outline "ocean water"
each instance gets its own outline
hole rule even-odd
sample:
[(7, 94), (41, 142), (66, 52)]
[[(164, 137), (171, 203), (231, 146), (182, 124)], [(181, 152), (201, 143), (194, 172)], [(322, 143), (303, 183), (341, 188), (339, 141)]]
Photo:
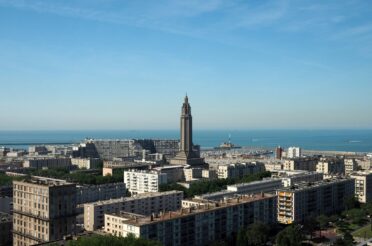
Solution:
[[(372, 129), (370, 130), (195, 130), (193, 136), (194, 140), (194, 144), (199, 144), (203, 148), (208, 148), (216, 146), (227, 140), (231, 134), (231, 140), (235, 145), (246, 146), (273, 148), (279, 145), (283, 147), (298, 146), (310, 150), (326, 150), (341, 151), (364, 152), (372, 152)], [(41, 144), (63, 144), (78, 143), (86, 138), (105, 139), (146, 138), (163, 139), (179, 139), (179, 130), (156, 130), (152, 131), (148, 130), (99, 130), (95, 131), (91, 130), (87, 131), (0, 131), (0, 146), (6, 146), (16, 148), (26, 148), (30, 145)]]

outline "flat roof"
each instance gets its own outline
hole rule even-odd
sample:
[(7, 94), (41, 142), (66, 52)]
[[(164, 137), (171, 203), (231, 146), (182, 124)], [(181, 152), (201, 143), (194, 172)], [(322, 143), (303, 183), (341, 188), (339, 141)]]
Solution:
[(335, 178), (324, 179), (319, 181), (313, 182), (305, 182), (307, 181), (296, 183), (296, 184), (289, 187), (286, 187), (277, 189), (277, 191), (282, 191), (286, 192), (291, 191), (296, 191), (309, 189), (326, 185), (334, 183), (342, 182), (343, 181), (354, 180), (354, 179), (339, 177), (333, 177)]
[(160, 192), (153, 192), (137, 194), (136, 196), (130, 197), (123, 197), (114, 199), (106, 200), (102, 200), (90, 203), (86, 203), (85, 205), (90, 205), (97, 206), (109, 204), (114, 203), (118, 203), (126, 201), (130, 201), (140, 199), (147, 198), (156, 197), (174, 194), (178, 194), (183, 193), (182, 191), (174, 190), (170, 191)]
[(209, 211), (217, 210), (223, 208), (240, 204), (263, 200), (271, 198), (276, 197), (276, 195), (266, 194), (259, 194), (255, 195), (243, 195), (239, 197), (235, 198), (228, 199), (224, 201), (220, 202), (210, 202), (201, 205), (195, 208), (183, 208), (177, 211), (170, 211), (162, 213), (157, 216), (147, 216), (145, 217), (137, 214), (133, 214), (124, 212), (114, 213), (108, 213), (108, 215), (119, 217), (125, 219), (125, 223), (136, 226), (140, 226), (159, 222), (164, 221), (181, 218)]

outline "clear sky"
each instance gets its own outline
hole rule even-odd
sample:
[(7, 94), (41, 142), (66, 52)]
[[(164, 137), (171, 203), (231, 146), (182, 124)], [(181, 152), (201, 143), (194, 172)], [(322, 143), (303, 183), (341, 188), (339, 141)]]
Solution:
[(117, 0), (24, 0), (0, 0), (0, 130), (21, 129), (175, 129), (179, 127), (179, 116), (184, 95), (188, 93), (193, 112), (195, 128), (204, 129), (309, 128), (372, 128), (372, 1), (342, 0), (327, 1), (319, 0), (274, 1), (248, 0), (244, 1), (222, 0), (135, 0), (131, 1)]

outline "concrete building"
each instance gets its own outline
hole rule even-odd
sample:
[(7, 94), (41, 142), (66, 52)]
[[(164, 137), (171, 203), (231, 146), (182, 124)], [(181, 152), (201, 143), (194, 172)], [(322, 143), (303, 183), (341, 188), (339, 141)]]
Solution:
[(123, 197), (126, 195), (126, 188), (125, 183), (107, 183), (109, 184), (91, 185), (77, 186), (77, 190), (76, 195), (77, 193), (77, 198), (76, 200), (77, 204), (81, 204), (93, 202), (103, 200), (114, 199), (118, 198)]
[(174, 165), (168, 165), (166, 166), (156, 167), (151, 170), (154, 170), (158, 172), (158, 173), (162, 173), (167, 175), (167, 182), (171, 182), (169, 183), (183, 181), (185, 180), (184, 170), (184, 166), (178, 165), (180, 166)]
[(365, 157), (365, 158), (356, 159), (357, 164), (359, 169), (366, 170), (367, 170), (371, 169), (372, 165), (372, 159), (370, 158)]
[(228, 199), (239, 195), (256, 194), (264, 192), (265, 193), (275, 192), (275, 190), (282, 187), (282, 183), (281, 179), (269, 179), (271, 178), (260, 181), (256, 181), (248, 183), (244, 183), (232, 185), (228, 185), (226, 190), (199, 195), (195, 196), (195, 199), (199, 200), (218, 201)]
[(32, 179), (21, 181), (13, 181), (13, 241), (14, 245), (22, 245), (26, 246), (59, 239), (68, 234), (72, 234), (75, 230), (76, 212), (75, 214), (76, 204), (76, 185), (51, 179)]
[(299, 183), (293, 186), (279, 189), (277, 190), (278, 202), (277, 212), (278, 214), (278, 221), (283, 224), (299, 223), (305, 221), (310, 216), (317, 216), (323, 214), (327, 215), (339, 212), (345, 209), (345, 200), (354, 196), (355, 183), (354, 179), (333, 178), (335, 179), (328, 179), (312, 183)]
[(306, 172), (290, 175), (292, 174), (289, 174), (281, 176), (280, 177), (282, 181), (283, 187), (289, 187), (297, 183), (303, 182), (307, 182), (310, 183), (318, 181), (323, 180), (323, 173), (313, 172), (315, 171), (311, 172)]
[(137, 237), (159, 241), (163, 246), (178, 246), (182, 245), (189, 246), (195, 246), (208, 245), (213, 241), (223, 240), (232, 235), (237, 233), (240, 229), (248, 226), (253, 223), (258, 222), (269, 224), (276, 222), (276, 196), (270, 195), (258, 195), (254, 196), (245, 196), (223, 202), (215, 203), (210, 203), (197, 207), (192, 207), (172, 212), (167, 212), (146, 217), (127, 213), (105, 214), (105, 232), (118, 236), (126, 236), (132, 233)]
[(36, 158), (31, 158), (27, 160), (24, 161), (23, 166), (23, 167), (28, 168), (34, 168), (38, 169), (49, 168), (66, 168), (71, 166), (71, 159), (69, 158), (61, 158), (43, 157), (34, 157)]
[(287, 150), (287, 158), (291, 158), (289, 159), (296, 158), (300, 158), (302, 156), (301, 153), (301, 148), (297, 147), (289, 147)]
[(200, 150), (199, 146), (194, 146), (193, 141), (193, 133), (192, 122), (191, 107), (188, 101), (188, 97), (186, 96), (183, 103), (180, 121), (180, 147), (179, 151), (175, 157), (170, 160), (170, 164), (175, 165), (189, 165), (195, 167), (206, 167), (206, 165), (203, 158), (200, 158)]
[(362, 203), (366, 203), (370, 201), (372, 201), (372, 172), (370, 171), (358, 171), (360, 172), (355, 172), (350, 174), (350, 177), (355, 179), (355, 196), (358, 200), (358, 201)]
[(358, 165), (356, 161), (354, 160), (356, 159), (344, 159), (344, 165), (345, 175), (348, 175), (358, 170)]
[(117, 157), (129, 157), (142, 158), (143, 150), (148, 150), (152, 154), (157, 153), (161, 154), (166, 158), (170, 158), (174, 156), (178, 152), (179, 148), (179, 140), (136, 139), (91, 139), (85, 141), (85, 142), (74, 148), (74, 157), (89, 158), (99, 158), (103, 160), (112, 160)]
[(283, 148), (279, 146), (278, 146), (275, 151), (275, 158), (279, 160), (281, 160), (283, 155)]
[(48, 154), (48, 148), (47, 150), (46, 146), (29, 146), (28, 150), (29, 154), (29, 155), (34, 156), (40, 155), (44, 155)]
[(234, 179), (241, 178), (247, 175), (261, 172), (265, 170), (264, 164), (263, 164), (256, 162), (251, 162), (249, 163), (241, 163), (231, 164), (219, 165), (217, 169), (217, 174), (219, 179), (224, 179), (229, 178)]
[(272, 172), (273, 171), (282, 170), (283, 168), (283, 163), (279, 162), (268, 162), (270, 163), (265, 163), (264, 166), (265, 166), (265, 170), (268, 171)]
[(344, 162), (342, 159), (338, 158), (321, 158), (316, 166), (316, 171), (328, 175), (343, 175), (345, 172), (345, 167)]
[(283, 169), (286, 170), (301, 170), (316, 171), (316, 167), (319, 160), (319, 158), (315, 157), (299, 157), (301, 158), (289, 159), (285, 160), (283, 164)]
[(150, 192), (158, 192), (159, 190), (159, 186), (162, 184), (166, 184), (167, 182), (167, 174), (165, 173), (159, 173), (155, 171), (139, 170), (127, 170), (129, 171), (124, 171), (124, 182), (126, 185), (126, 187), (131, 194), (136, 194)]
[(133, 197), (128, 197), (97, 202), (84, 205), (84, 224), (85, 230), (89, 231), (93, 231), (100, 228), (104, 225), (104, 213), (116, 213), (122, 211), (144, 215), (150, 215), (153, 213), (158, 213), (161, 211), (173, 211), (177, 210), (181, 208), (181, 204), (183, 197), (183, 191), (169, 191), (167, 192), (160, 192), (140, 194)]
[(101, 160), (98, 158), (71, 158), (71, 164), (78, 167), (80, 169), (95, 169), (99, 168), (100, 164), (101, 164)]
[(0, 245), (3, 246), (8, 246), (12, 245), (12, 223), (13, 225), (12, 216), (9, 214), (0, 212)]
[(282, 187), (282, 183), (281, 179), (269, 178), (259, 181), (249, 182), (251, 183), (245, 183), (230, 185), (227, 186), (227, 190), (230, 191), (236, 192), (236, 194), (255, 194), (263, 192), (267, 193), (271, 192), (275, 192), (275, 190), (281, 187)]

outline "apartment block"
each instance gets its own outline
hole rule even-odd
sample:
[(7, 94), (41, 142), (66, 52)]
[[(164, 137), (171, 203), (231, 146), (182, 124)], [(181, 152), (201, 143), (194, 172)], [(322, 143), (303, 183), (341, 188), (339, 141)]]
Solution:
[(141, 216), (134, 214), (123, 213), (105, 214), (105, 224), (104, 231), (113, 235), (120, 236), (126, 236), (132, 233), (137, 237), (159, 241), (163, 246), (194, 246), (209, 245), (212, 241), (216, 241), (224, 239), (236, 233), (242, 228), (244, 228), (253, 223), (260, 222), (270, 224), (276, 222), (276, 195), (271, 195), (263, 194), (261, 195), (243, 196), (223, 202), (217, 202), (207, 203), (196, 207), (184, 208), (178, 211), (167, 212), (149, 216)]
[(114, 199), (118, 198), (123, 197), (126, 195), (126, 188), (125, 183), (119, 183), (112, 183), (96, 185), (91, 185), (77, 186), (77, 198), (76, 200), (77, 204), (81, 204), (93, 202), (103, 200)]
[(299, 157), (301, 158), (288, 159), (284, 161), (283, 165), (283, 169), (286, 170), (299, 170), (316, 171), (316, 167), (319, 160), (318, 158), (314, 157)]
[(331, 175), (341, 175), (345, 173), (345, 167), (344, 162), (342, 159), (338, 158), (321, 158), (316, 166), (316, 171), (324, 174)]
[(354, 160), (356, 159), (344, 159), (344, 165), (345, 175), (348, 175), (358, 170), (358, 165), (356, 161)]
[(75, 214), (76, 204), (76, 188), (75, 184), (49, 179), (29, 179), (31, 180), (17, 181), (13, 181), (13, 241), (14, 245), (21, 245), (26, 246), (59, 239), (66, 235), (75, 232), (76, 212)]
[(354, 196), (355, 184), (354, 179), (334, 178), (311, 183), (306, 182), (300, 183), (290, 187), (282, 188), (277, 190), (278, 202), (277, 206), (278, 221), (283, 224), (290, 224), (296, 222), (302, 222), (310, 216), (317, 216), (323, 214), (332, 214), (341, 211), (345, 209), (345, 200)]
[(61, 158), (43, 157), (34, 157), (36, 158), (31, 158), (27, 160), (24, 161), (23, 166), (23, 167), (28, 168), (34, 168), (38, 169), (49, 168), (66, 168), (71, 166), (71, 159), (69, 158)]
[(184, 170), (184, 166), (178, 165), (170, 165), (166, 166), (156, 167), (151, 170), (153, 170), (158, 171), (156, 172), (167, 174), (167, 181), (170, 182), (177, 182), (185, 180)]
[(273, 192), (277, 189), (281, 187), (282, 187), (282, 180), (280, 179), (272, 178), (268, 178), (263, 180), (246, 183), (242, 183), (238, 184), (230, 185), (227, 186), (227, 190), (230, 191), (236, 192), (236, 194), (254, 194), (264, 192)]
[(351, 174), (350, 173), (350, 177), (355, 179), (355, 196), (358, 200), (358, 201), (362, 203), (366, 203), (370, 201), (372, 201), (372, 172), (370, 171), (358, 171), (360, 172), (355, 172)]
[(78, 167), (80, 169), (95, 169), (99, 168), (100, 164), (101, 164), (101, 160), (98, 158), (71, 158), (71, 164)]
[(150, 192), (158, 192), (159, 190), (159, 185), (167, 183), (167, 174), (165, 173), (160, 173), (155, 171), (141, 170), (127, 170), (129, 171), (124, 171), (124, 182), (126, 185), (126, 187), (131, 194), (136, 194)]
[(280, 176), (280, 177), (282, 181), (283, 187), (289, 187), (297, 183), (304, 182), (314, 182), (318, 181), (323, 180), (323, 173), (319, 173), (314, 171), (310, 172), (303, 172), (295, 174), (287, 174), (284, 176)]
[(301, 148), (297, 147), (289, 147), (287, 151), (287, 158), (297, 158), (301, 157), (302, 153), (301, 152)]
[(223, 179), (230, 178), (232, 179), (237, 178), (241, 178), (245, 176), (246, 175), (258, 173), (264, 171), (265, 169), (263, 164), (256, 162), (252, 162), (250, 163), (243, 163), (229, 164), (219, 165), (217, 169), (217, 175), (219, 179)]
[(104, 213), (117, 213), (121, 211), (145, 215), (150, 215), (153, 213), (158, 213), (161, 211), (173, 211), (177, 210), (181, 208), (181, 204), (183, 197), (183, 191), (169, 191), (167, 192), (161, 192), (141, 194), (137, 195), (133, 197), (128, 197), (97, 202), (84, 205), (84, 226), (87, 231), (93, 231), (103, 226), (104, 224)]

